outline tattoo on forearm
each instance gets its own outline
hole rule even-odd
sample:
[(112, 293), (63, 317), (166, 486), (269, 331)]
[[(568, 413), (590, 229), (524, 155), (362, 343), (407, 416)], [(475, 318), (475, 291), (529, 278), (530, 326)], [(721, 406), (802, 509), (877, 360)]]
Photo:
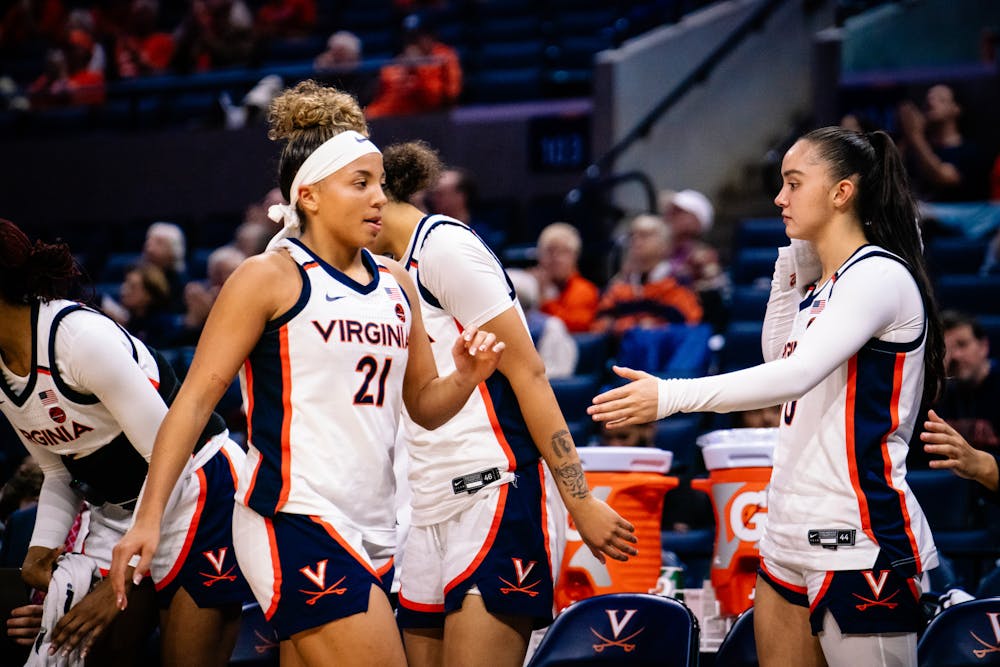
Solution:
[(553, 434), (551, 438), (551, 445), (553, 450), (558, 456), (563, 457), (569, 455), (573, 449), (573, 443), (572, 438), (568, 430), (563, 429)]
[(556, 469), (557, 478), (573, 498), (580, 499), (586, 498), (590, 494), (586, 478), (579, 462), (564, 465)]

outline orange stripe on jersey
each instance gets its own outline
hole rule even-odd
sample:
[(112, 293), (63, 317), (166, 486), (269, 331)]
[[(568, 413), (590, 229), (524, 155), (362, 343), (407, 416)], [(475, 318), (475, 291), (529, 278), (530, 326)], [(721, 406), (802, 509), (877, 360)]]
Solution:
[(870, 512), (865, 494), (861, 488), (856, 458), (855, 423), (854, 419), (856, 407), (857, 383), (857, 355), (855, 354), (848, 362), (848, 375), (846, 388), (845, 429), (846, 453), (851, 483), (858, 501), (862, 529), (872, 542), (877, 544), (871, 525)]
[[(248, 358), (244, 363), (247, 399), (247, 412), (246, 416), (247, 430), (247, 444), (253, 445), (252, 434), (252, 427), (254, 407), (253, 390), (254, 383), (252, 367)], [(251, 475), (247, 491), (243, 500), (244, 505), (249, 506), (251, 496), (257, 480), (257, 476), (260, 470), (263, 459), (263, 455), (258, 451), (258, 460)]]
[(39, 374), (52, 376), (51, 375), (51, 373), (50, 369), (46, 368), (47, 367), (37, 366), (37, 371)]
[(418, 260), (414, 259), (411, 259), (409, 264), (409, 268), (419, 269), (419, 265)]
[(291, 483), (290, 475), (291, 471), (291, 459), (290, 430), (292, 414), (291, 397), (291, 381), (290, 362), (288, 342), (288, 328), (286, 323), (279, 331), (282, 391), (282, 408), (283, 412), (281, 432), (281, 471), (282, 485), (275, 511), (279, 511), (287, 502), (290, 491)]
[(391, 271), (386, 267), (382, 265), (378, 265), (378, 271), (380, 272), (387, 273), (391, 273)]
[(816, 596), (810, 605), (810, 613), (814, 612), (818, 603), (822, 600), (830, 586), (831, 585), (834, 573), (833, 571), (827, 571), (822, 584)]
[(922, 570), (916, 538), (912, 530), (910, 518), (906, 504), (903, 490), (895, 488), (892, 483), (891, 471), (892, 471), (891, 461), (888, 450), (888, 439), (890, 434), (895, 432), (899, 424), (899, 402), (905, 361), (906, 357), (905, 353), (897, 353), (894, 366), (893, 386), (890, 409), (891, 427), (881, 441), (882, 456), (885, 463), (884, 474), (888, 487), (896, 491), (899, 498), (901, 514), (904, 520), (904, 530), (910, 545), (911, 550), (915, 558), (915, 565), (918, 572)]
[(302, 265), (303, 269), (307, 270), (318, 267), (319, 265), (317, 261), (309, 261)]
[(394, 564), (394, 557), (390, 557), (388, 561), (381, 567), (375, 571), (380, 580), (390, 571)]
[(798, 586), (790, 583), (777, 576), (771, 571), (767, 567), (762, 558), (759, 563), (759, 567), (773, 580), (789, 590), (805, 596), (808, 594), (808, 589), (804, 586)]
[(445, 611), (445, 607), (443, 603), (437, 604), (429, 604), (412, 601), (406, 598), (401, 589), (398, 596), (398, 601), (401, 606), (413, 611), (429, 613), (442, 613)]
[(238, 474), (235, 466), (229, 453), (227, 452), (225, 442), (220, 449), (220, 451), (225, 458), (229, 466), (231, 475), (233, 480), (234, 488), (238, 485)]
[(508, 494), (509, 484), (505, 484), (500, 487), (499, 497), (497, 503), (497, 507), (493, 517), (490, 529), (486, 538), (475, 558), (463, 572), (446, 584), (444, 589), (445, 597), (456, 586), (472, 574), (476, 569), (480, 565), (491, 548), (496, 538), (504, 512), (506, 500)]
[(204, 508), (207, 491), (207, 480), (203, 469), (196, 470), (199, 486), (199, 495), (194, 513), (188, 528), (183, 546), (170, 571), (163, 580), (155, 584), (155, 588), (158, 592), (171, 583), (186, 562), (199, 525), (200, 517)]
[(271, 562), (273, 573), (273, 593), (270, 605), (264, 614), (266, 619), (270, 620), (276, 611), (281, 595), (282, 576), (281, 571), (279, 554), (272, 520), (262, 516), (265, 523), (271, 557)]
[(373, 575), (380, 578), (380, 575), (365, 558), (361, 557), (351, 546), (338, 532), (332, 525), (315, 516), (309, 516), (310, 519), (325, 529), (328, 534), (347, 552)]
[(148, 378), (151, 384), (154, 388), (158, 390), (160, 385), (159, 381), (156, 380), (152, 378)]
[(546, 486), (546, 473), (544, 461), (538, 461), (538, 468), (541, 496), (541, 525), (543, 532), (543, 536), (545, 549), (550, 571), (554, 571), (554, 566), (550, 546), (550, 537), (548, 523), (547, 491)]

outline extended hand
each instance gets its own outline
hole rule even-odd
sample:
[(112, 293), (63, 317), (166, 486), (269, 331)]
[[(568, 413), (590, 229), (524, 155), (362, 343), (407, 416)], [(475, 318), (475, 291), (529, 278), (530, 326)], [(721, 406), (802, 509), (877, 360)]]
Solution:
[(604, 502), (590, 495), (572, 508), (570, 512), (580, 536), (596, 558), (604, 564), (606, 556), (619, 561), (627, 561), (629, 557), (637, 555), (638, 551), (633, 545), (637, 542), (633, 525), (623, 518), (613, 509)]
[(647, 373), (614, 365), (613, 369), (616, 374), (631, 381), (630, 383), (610, 390), (595, 397), (592, 404), (587, 410), (594, 421), (605, 422), (607, 427), (612, 429), (620, 426), (652, 422), (657, 420), (659, 383), (657, 378)]
[(103, 579), (97, 586), (59, 620), (53, 632), (50, 655), (60, 652), (66, 657), (79, 648), (81, 657), (85, 657), (94, 643), (102, 634), (120, 612), (115, 603), (115, 594), (109, 581)]
[(505, 347), (504, 342), (498, 342), (494, 334), (479, 330), (475, 327), (469, 327), (459, 337), (452, 349), (452, 353), (457, 373), (464, 379), (478, 384), (488, 378), (495, 370)]
[(924, 425), (926, 430), (921, 434), (925, 452), (946, 457), (928, 462), (931, 468), (948, 469), (960, 477), (976, 481), (993, 490), (997, 491), (997, 460), (990, 454), (972, 447), (963, 436), (937, 415), (935, 411), (929, 409), (928, 418)]
[(6, 622), (8, 636), (18, 644), (24, 646), (29, 646), (33, 644), (41, 627), (43, 605), (26, 605), (12, 609), (10, 618)]
[[(148, 571), (159, 541), (159, 526), (147, 527), (138, 520), (112, 550), (112, 563), (106, 581), (110, 582), (115, 596), (115, 606), (122, 611), (127, 608), (127, 595), (129, 588), (127, 579), (131, 579), (132, 585), (137, 585)], [(139, 560), (134, 569), (128, 566), (134, 555), (139, 555)]]

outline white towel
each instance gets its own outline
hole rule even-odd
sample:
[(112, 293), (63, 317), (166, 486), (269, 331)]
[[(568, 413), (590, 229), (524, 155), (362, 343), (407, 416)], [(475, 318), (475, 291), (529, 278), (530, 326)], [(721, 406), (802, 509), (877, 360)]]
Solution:
[(84, 660), (77, 650), (64, 657), (60, 651), (53, 655), (48, 654), (51, 644), (51, 636), (60, 618), (81, 600), (101, 578), (99, 566), (93, 558), (79, 553), (62, 554), (56, 561), (56, 568), (52, 575), (47, 595), (44, 601), (41, 628), (24, 667), (84, 667)]

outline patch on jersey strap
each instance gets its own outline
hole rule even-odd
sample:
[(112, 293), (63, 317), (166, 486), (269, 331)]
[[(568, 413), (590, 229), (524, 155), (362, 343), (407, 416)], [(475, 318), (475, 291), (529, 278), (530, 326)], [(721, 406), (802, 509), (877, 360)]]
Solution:
[(820, 546), (826, 549), (836, 550), (839, 547), (845, 547), (854, 546), (856, 541), (856, 529), (809, 529), (807, 532), (808, 543), (813, 546)]
[(470, 474), (454, 478), (452, 482), (453, 493), (457, 495), (463, 493), (473, 494), (485, 486), (500, 479), (500, 471), (497, 467), (479, 472)]

